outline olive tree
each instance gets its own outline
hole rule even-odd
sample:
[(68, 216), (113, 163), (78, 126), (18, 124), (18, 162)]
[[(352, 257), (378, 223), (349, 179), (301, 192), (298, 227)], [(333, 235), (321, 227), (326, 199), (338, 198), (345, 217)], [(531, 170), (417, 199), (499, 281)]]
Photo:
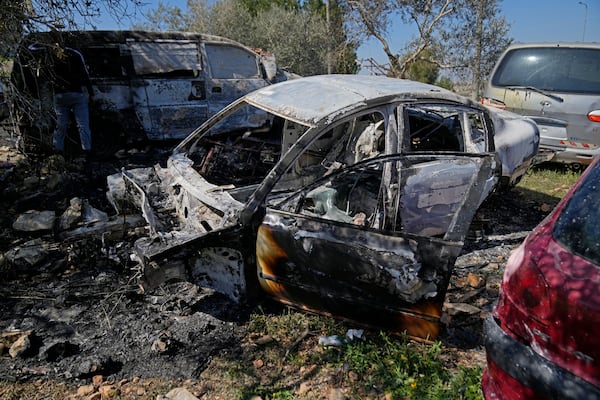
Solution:
[(329, 1), (330, 13), (326, 15), (324, 2), (317, 0), (302, 2), (295, 0), (264, 0), (257, 2), (242, 0), (219, 0), (211, 4), (204, 0), (188, 0), (186, 14), (176, 7), (166, 6), (160, 2), (158, 8), (148, 13), (148, 22), (139, 26), (148, 29), (159, 29), (160, 27), (177, 30), (186, 30), (213, 34), (230, 38), (251, 47), (259, 48), (274, 53), (279, 64), (300, 75), (311, 75), (329, 72), (348, 73), (356, 73), (356, 49), (359, 43), (348, 40), (346, 35), (342, 10), (334, 0)]
[(481, 96), (484, 82), (490, 74), (500, 54), (512, 41), (508, 34), (510, 26), (501, 14), (498, 0), (463, 0), (462, 9), (471, 11), (459, 13), (445, 27), (441, 32), (441, 37), (446, 49), (445, 56), (447, 63), (456, 67), (454, 71), (456, 75), (464, 81), (471, 82), (471, 96), (478, 100)]
[[(509, 26), (501, 15), (498, 0), (345, 0), (350, 11), (348, 20), (352, 25), (352, 30), (365, 38), (373, 38), (379, 42), (387, 57), (387, 63), (373, 63), (372, 68), (379, 73), (395, 77), (408, 78), (414, 71), (414, 64), (430, 64), (430, 68), (447, 69), (461, 77), (468, 77), (473, 83), (473, 96), (477, 96), (481, 84), (498, 54), (511, 40), (507, 37)], [(389, 34), (396, 17), (416, 28), (416, 36), (407, 39), (403, 47), (399, 49), (391, 48)]]

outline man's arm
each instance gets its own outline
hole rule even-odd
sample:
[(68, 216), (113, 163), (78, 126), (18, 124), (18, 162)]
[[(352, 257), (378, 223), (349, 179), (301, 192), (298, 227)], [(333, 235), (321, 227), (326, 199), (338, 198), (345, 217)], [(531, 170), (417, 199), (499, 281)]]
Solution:
[(90, 99), (93, 100), (94, 95), (89, 73), (86, 66), (85, 61), (82, 54), (77, 50), (70, 48), (68, 49), (74, 53), (79, 65), (81, 77), (84, 84), (88, 92)]

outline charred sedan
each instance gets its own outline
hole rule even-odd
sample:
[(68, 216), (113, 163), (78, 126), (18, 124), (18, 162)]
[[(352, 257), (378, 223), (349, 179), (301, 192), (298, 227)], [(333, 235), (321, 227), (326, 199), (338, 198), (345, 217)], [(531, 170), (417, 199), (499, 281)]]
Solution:
[(538, 132), (535, 123), (510, 113), (499, 114), (456, 94), (431, 85), (383, 77), (331, 75), (295, 79), (252, 92), (224, 109), (177, 146), (165, 166), (124, 171), (108, 178), (109, 198), (119, 213), (128, 213), (134, 203), (148, 221), (149, 235), (136, 241), (136, 254), (144, 269), (145, 284), (151, 286), (169, 279), (192, 279), (200, 285), (215, 288), (238, 302), (263, 291), (282, 303), (432, 340), (438, 333), (438, 323), (450, 275), (475, 211), (500, 182), (511, 185), (525, 172), (537, 150)]
[(530, 234), (510, 258), (506, 267), (498, 303), (493, 314), (485, 323), (488, 366), (483, 379), (483, 391), (487, 399), (600, 399), (600, 338), (597, 333), (600, 321), (600, 160), (597, 158), (553, 212)]

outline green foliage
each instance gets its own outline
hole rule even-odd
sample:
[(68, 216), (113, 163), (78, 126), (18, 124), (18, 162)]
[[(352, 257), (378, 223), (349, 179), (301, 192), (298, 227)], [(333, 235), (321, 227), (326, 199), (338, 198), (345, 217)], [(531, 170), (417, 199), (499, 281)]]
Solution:
[(454, 90), (454, 84), (450, 78), (446, 76), (441, 76), (435, 83), (435, 85), (442, 87), (449, 90)]
[(468, 368), (461, 366), (458, 373), (452, 376), (449, 385), (449, 393), (453, 393), (454, 399), (473, 400), (482, 399), (481, 386), (481, 382), (482, 372), (481, 368)]
[(432, 84), (435, 83), (439, 75), (439, 66), (430, 60), (433, 60), (432, 51), (426, 50), (422, 52), (420, 57), (410, 64), (408, 66), (406, 72), (406, 78), (416, 81)]
[(343, 10), (335, 0), (330, 1), (329, 26), (327, 22), (326, 9), (324, 0), (314, 0), (301, 2), (296, 0), (220, 0), (210, 3), (206, 0), (188, 0), (188, 12), (184, 14), (179, 8), (159, 3), (158, 7), (147, 14), (148, 22), (140, 27), (146, 29), (186, 30), (214, 34), (232, 39), (251, 47), (261, 48), (274, 54), (279, 65), (301, 75), (323, 74), (330, 70), (334, 73), (357, 73), (356, 52), (359, 43), (348, 40), (343, 16)]
[[(274, 369), (278, 362), (300, 368), (304, 365), (316, 365), (318, 371), (341, 371), (336, 379), (346, 392), (358, 399), (387, 397), (393, 399), (450, 399), (481, 400), (480, 382), (482, 371), (480, 367), (451, 369), (442, 362), (440, 356), (445, 350), (441, 342), (430, 344), (419, 343), (404, 337), (393, 336), (381, 333), (366, 333), (362, 339), (348, 341), (341, 347), (321, 347), (321, 352), (310, 344), (306, 349), (298, 348), (288, 352), (285, 358), (280, 355), (267, 355), (268, 351), (262, 353), (261, 358)], [(325, 317), (302, 313), (288, 309), (276, 315), (258, 312), (252, 315), (247, 329), (254, 334), (269, 335), (282, 347), (289, 348), (289, 342), (294, 338), (301, 337), (308, 342), (310, 337), (338, 335), (343, 338), (347, 329), (344, 324)], [(260, 395), (265, 399), (282, 399), (293, 398), (293, 392), (281, 387), (280, 383), (271, 385), (262, 385), (251, 388), (243, 392)]]
[(254, 17), (260, 12), (268, 10), (275, 6), (283, 8), (287, 10), (296, 10), (301, 8), (300, 1), (296, 0), (240, 0), (240, 2)]

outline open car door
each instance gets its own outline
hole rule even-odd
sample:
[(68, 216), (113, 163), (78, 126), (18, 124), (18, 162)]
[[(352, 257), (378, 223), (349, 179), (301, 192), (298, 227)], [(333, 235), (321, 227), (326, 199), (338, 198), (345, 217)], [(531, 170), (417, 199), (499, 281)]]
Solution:
[(438, 334), (441, 311), (452, 270), (477, 207), (485, 181), (492, 173), (493, 158), (492, 154), (470, 155), (463, 154), (386, 156), (351, 165), (317, 181), (276, 203), (270, 202), (258, 231), (256, 250), (259, 282), (263, 290), (279, 301), (300, 308), (348, 319), (360, 324), (374, 326), (424, 339), (434, 339)]

